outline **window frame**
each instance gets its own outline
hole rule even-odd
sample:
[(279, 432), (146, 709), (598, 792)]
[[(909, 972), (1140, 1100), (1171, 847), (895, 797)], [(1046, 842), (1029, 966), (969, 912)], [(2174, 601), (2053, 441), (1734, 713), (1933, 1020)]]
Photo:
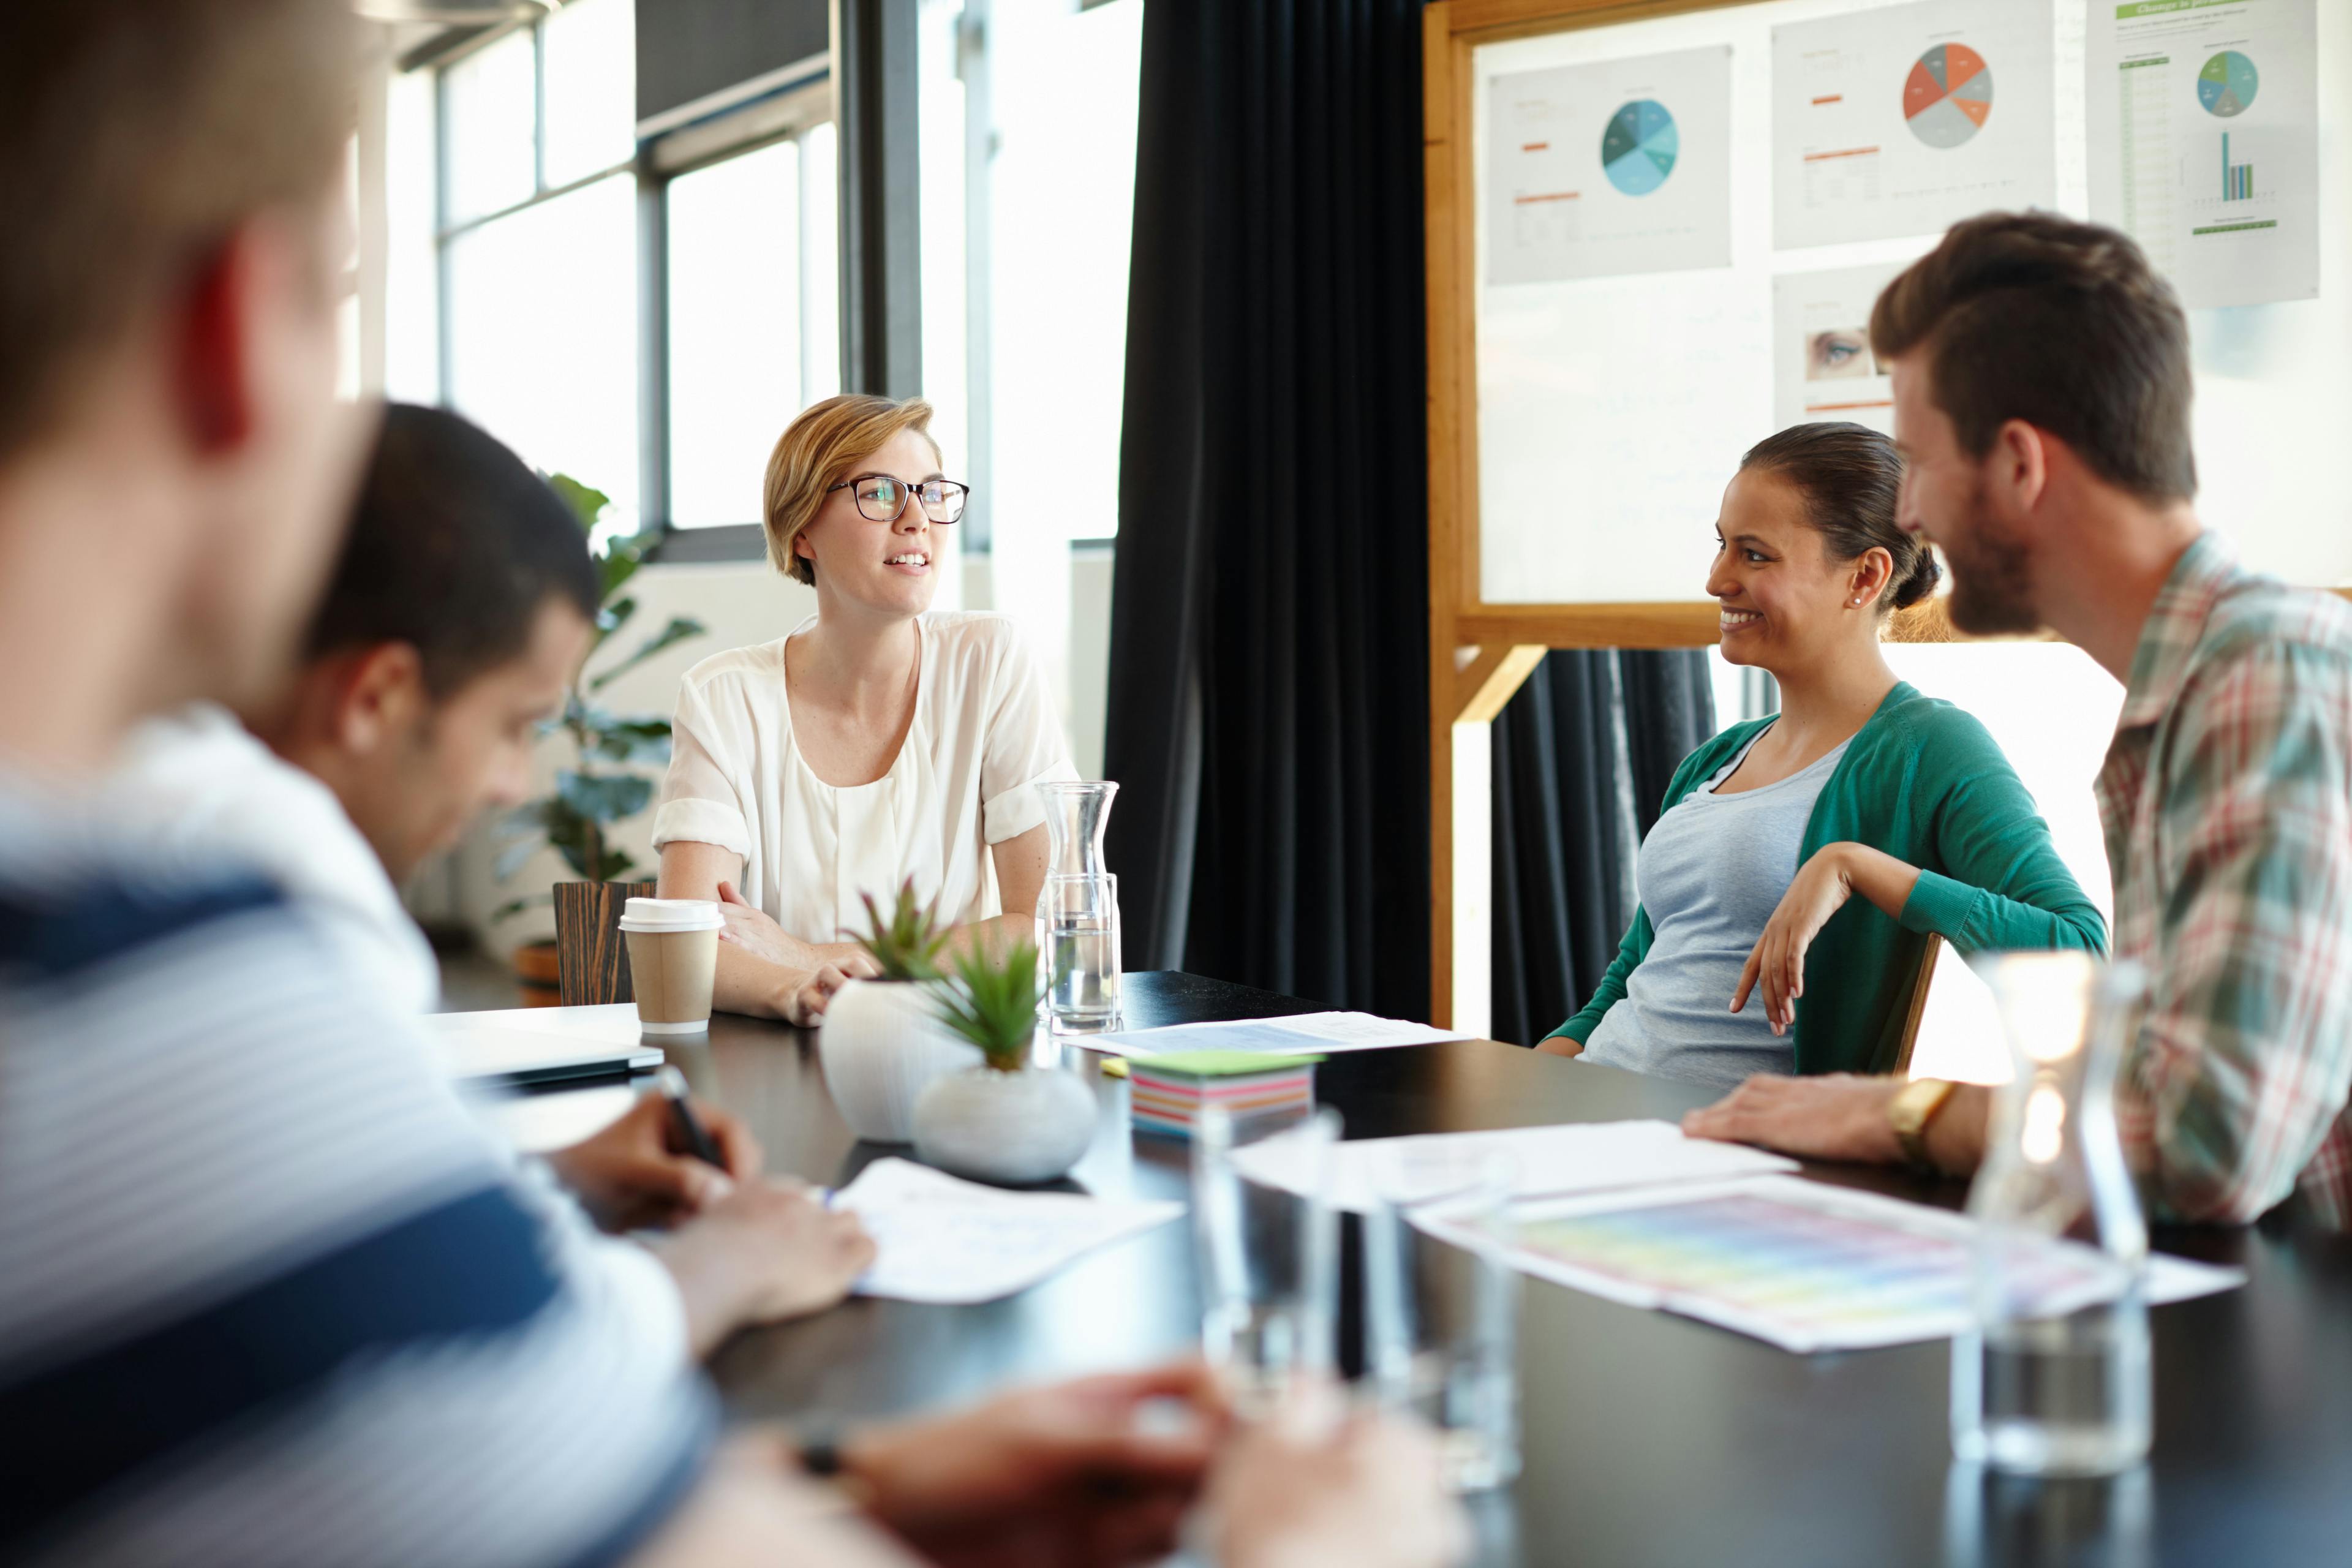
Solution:
[[(552, 186), (546, 182), (547, 93), (545, 16), (482, 30), (454, 47), (412, 62), (434, 74), (436, 327), (438, 336), (438, 396), (444, 406), (453, 406), (452, 256), (454, 241), (622, 174), (633, 175), (637, 195), (638, 463), (640, 527), (659, 526), (662, 537), (647, 557), (655, 563), (748, 563), (766, 558), (766, 534), (760, 521), (679, 528), (671, 518), (668, 365), (667, 205), (670, 182), (725, 161), (785, 142), (800, 142), (820, 125), (837, 122), (830, 66), (816, 59), (747, 100), (648, 136), (638, 135), (632, 156)], [(450, 216), (451, 108), (447, 69), (478, 52), (526, 29), (531, 35), (533, 57), (532, 154), (535, 190), (527, 198), (453, 223)], [(804, 325), (811, 303), (803, 297), (802, 308)]]

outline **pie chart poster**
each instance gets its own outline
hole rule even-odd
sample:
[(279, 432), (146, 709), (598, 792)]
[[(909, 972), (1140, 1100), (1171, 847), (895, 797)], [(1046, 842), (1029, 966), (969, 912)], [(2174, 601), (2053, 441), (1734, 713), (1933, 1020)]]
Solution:
[(1783, 249), (1934, 234), (1984, 210), (2056, 206), (2053, 14), (2052, 0), (1927, 0), (1916, 4), (1778, 26), (1773, 30), (1772, 93), (1774, 245)]
[(1728, 45), (1500, 76), (1488, 83), (1485, 189), (1487, 284), (1507, 285), (1729, 266), (1731, 260), (1728, 162), (1731, 56)]

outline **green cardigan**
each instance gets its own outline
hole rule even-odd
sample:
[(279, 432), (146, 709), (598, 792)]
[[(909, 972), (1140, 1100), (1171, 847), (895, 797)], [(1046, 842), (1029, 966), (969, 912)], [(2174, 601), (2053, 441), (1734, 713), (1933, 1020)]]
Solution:
[[(1807, 951), (1807, 993), (1797, 1001), (1792, 1042), (1798, 1073), (1890, 1071), (1896, 1062), (1909, 994), (1932, 932), (1942, 936), (1965, 956), (1981, 950), (2072, 948), (2104, 952), (2105, 921), (2061, 862), (2032, 799), (1990, 734), (1971, 714), (1898, 681), (1854, 737), (1815, 802), (1801, 847), (1799, 865), (1831, 842), (1857, 841), (1921, 868), (1897, 922), (1858, 896), (1832, 916)], [(1632, 926), (1591, 1002), (1552, 1033), (1582, 1041), (1626, 993), (1627, 977), (1646, 955), (1654, 935), (1648, 913), (1637, 908)], [(1734, 725), (1698, 748), (1677, 769), (1664, 802), (1668, 810), (1699, 789), (1773, 719)]]

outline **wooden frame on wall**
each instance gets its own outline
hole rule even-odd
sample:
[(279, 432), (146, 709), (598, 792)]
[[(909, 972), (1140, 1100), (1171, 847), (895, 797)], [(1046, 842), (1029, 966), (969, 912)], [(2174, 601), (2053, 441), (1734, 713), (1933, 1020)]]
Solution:
[(1476, 394), (1472, 53), (1477, 46), (1549, 32), (1754, 2), (1742, 0), (1435, 0), (1423, 11), (1424, 181), (1429, 396), (1430, 704), (1432, 924), (1431, 1018), (1436, 1024), (1486, 1032), (1489, 1015), (1486, 975), (1491, 925), (1489, 735), (1492, 720), (1551, 648), (1704, 647), (1717, 641), (1717, 609), (1713, 603), (1488, 604), (1480, 597)]

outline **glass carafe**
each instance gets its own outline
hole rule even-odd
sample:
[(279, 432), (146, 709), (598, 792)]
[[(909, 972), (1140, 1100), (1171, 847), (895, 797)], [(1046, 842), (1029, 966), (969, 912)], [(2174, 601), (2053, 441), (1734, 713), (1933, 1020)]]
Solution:
[(1047, 1014), (1055, 1034), (1088, 1034), (1118, 1027), (1121, 963), (1117, 879), (1108, 872), (1102, 847), (1108, 810), (1118, 785), (1108, 781), (1047, 783), (1036, 786), (1045, 805), (1050, 856), (1034, 920)]
[(2080, 952), (1990, 954), (1975, 964), (1995, 994), (2011, 1054), (2011, 1080), (1995, 1092), (1984, 1157), (1968, 1203), (1976, 1228), (1971, 1280), (1976, 1329), (1953, 1342), (1951, 1428), (1957, 1456), (2005, 1472), (2048, 1476), (2115, 1474), (2140, 1462), (2150, 1445), (2152, 1412), (2145, 1281), (2147, 1229), (2120, 1145), (2114, 1107), (2116, 1073), (2146, 982), (2137, 965), (2104, 964)]
[(1048, 875), (1089, 876), (1107, 873), (1103, 845), (1109, 810), (1119, 785), (1108, 781), (1045, 783), (1035, 786), (1043, 802), (1049, 839)]

